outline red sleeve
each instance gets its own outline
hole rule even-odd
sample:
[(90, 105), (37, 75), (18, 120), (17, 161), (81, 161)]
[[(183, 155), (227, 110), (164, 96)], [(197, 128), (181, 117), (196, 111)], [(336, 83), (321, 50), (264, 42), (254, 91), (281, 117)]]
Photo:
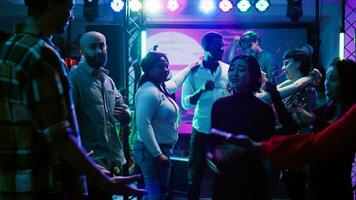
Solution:
[(269, 140), (261, 143), (262, 155), (264, 157), (271, 160), (276, 166), (283, 167), (289, 167), (302, 165), (317, 159), (322, 159), (342, 152), (356, 149), (356, 104), (354, 104), (352, 108), (341, 118), (336, 122), (322, 131), (314, 135), (300, 135), (278, 136), (274, 136)]

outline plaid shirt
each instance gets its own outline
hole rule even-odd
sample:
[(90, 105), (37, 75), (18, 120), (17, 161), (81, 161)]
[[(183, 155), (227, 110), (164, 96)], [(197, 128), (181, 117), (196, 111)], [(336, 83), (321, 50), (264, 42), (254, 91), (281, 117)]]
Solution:
[(73, 108), (69, 93), (70, 85), (66, 75), (66, 67), (56, 51), (49, 41), (41, 37), (40, 33), (29, 23), (25, 24), (16, 24), (15, 33), (4, 45), (0, 55), (0, 199), (74, 199), (83, 195), (85, 179), (79, 175), (55, 153), (50, 151), (49, 146), (62, 141), (74, 132), (75, 116), (71, 115)]

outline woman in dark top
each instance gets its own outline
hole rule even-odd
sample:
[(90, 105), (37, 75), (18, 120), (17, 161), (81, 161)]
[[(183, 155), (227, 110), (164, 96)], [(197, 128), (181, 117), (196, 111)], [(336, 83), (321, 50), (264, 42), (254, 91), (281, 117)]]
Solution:
[[(353, 87), (355, 85), (356, 77), (356, 66), (355, 62), (347, 60), (334, 60), (327, 71), (325, 83), (325, 92), (329, 100), (326, 105), (316, 110), (312, 113), (308, 112), (301, 107), (297, 107), (293, 109), (296, 117), (296, 121), (301, 124), (314, 124), (314, 132), (321, 131), (342, 117), (351, 106), (356, 103), (356, 93)], [(309, 185), (310, 185), (309, 197), (313, 200), (332, 199), (342, 199), (349, 200), (353, 199), (352, 191), (351, 178), (352, 163), (354, 159), (354, 150), (346, 150), (343, 152), (336, 155), (338, 156), (330, 156), (325, 159), (313, 162), (310, 165)], [(290, 116), (284, 115), (278, 117), (286, 119), (290, 118)], [(275, 97), (274, 105), (281, 104), (281, 102), (277, 102)], [(276, 95), (275, 92), (272, 96)]]
[[(243, 133), (248, 135), (256, 141), (260, 141), (268, 139), (274, 131), (274, 114), (271, 107), (253, 95), (261, 89), (261, 73), (257, 60), (251, 56), (241, 55), (234, 58), (231, 63), (228, 74), (230, 85), (233, 95), (219, 99), (213, 104), (212, 113), (212, 128), (233, 133)], [(217, 138), (214, 138), (214, 143), (211, 148), (211, 153), (207, 153), (209, 157), (216, 161), (218, 167), (220, 172), (216, 176), (214, 186), (213, 199), (221, 199), (258, 200), (268, 199), (267, 180), (267, 174), (262, 160), (257, 155), (249, 155), (233, 144), (228, 144), (221, 141), (217, 142)]]

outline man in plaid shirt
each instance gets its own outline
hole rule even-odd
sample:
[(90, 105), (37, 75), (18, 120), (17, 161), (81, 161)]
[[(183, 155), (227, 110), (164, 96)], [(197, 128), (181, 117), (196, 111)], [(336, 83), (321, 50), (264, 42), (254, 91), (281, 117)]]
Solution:
[(87, 175), (106, 191), (118, 194), (142, 194), (143, 190), (138, 190), (128, 187), (127, 183), (138, 178), (137, 176), (131, 177), (119, 177), (109, 178), (100, 172), (90, 160), (81, 148), (76, 118), (70, 95), (70, 84), (67, 78), (66, 67), (49, 39), (53, 33), (63, 33), (67, 25), (73, 18), (72, 11), (74, 4), (74, 0), (25, 0), (28, 10), (28, 16), (25, 24), (16, 24), (15, 33), (4, 45), (0, 55), (0, 199), (81, 199), (86, 193), (85, 179), (82, 174)]

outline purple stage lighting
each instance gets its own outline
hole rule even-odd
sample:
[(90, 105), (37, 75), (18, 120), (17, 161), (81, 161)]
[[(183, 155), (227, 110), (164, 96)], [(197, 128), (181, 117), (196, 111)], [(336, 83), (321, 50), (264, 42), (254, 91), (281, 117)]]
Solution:
[(179, 8), (180, 6), (178, 0), (168, 0), (167, 4), (166, 6), (168, 10), (172, 12), (176, 12)]
[(200, 2), (199, 7), (202, 12), (206, 14), (211, 13), (213, 10), (214, 12), (215, 6), (215, 1), (213, 0), (200, 0)]

